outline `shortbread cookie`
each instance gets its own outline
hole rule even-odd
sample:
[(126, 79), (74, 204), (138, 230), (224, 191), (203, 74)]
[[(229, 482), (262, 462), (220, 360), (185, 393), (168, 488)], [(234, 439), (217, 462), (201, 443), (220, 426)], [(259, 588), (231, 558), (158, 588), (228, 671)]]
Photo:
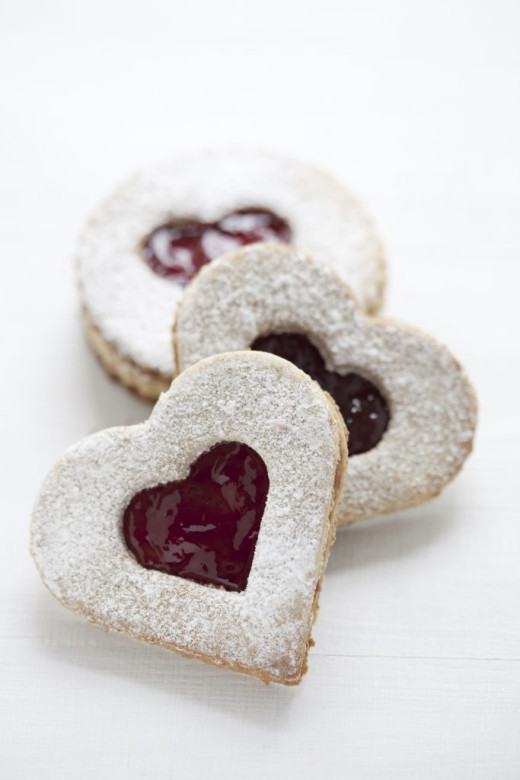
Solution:
[(346, 466), (346, 431), (336, 406), (303, 372), (274, 355), (246, 352), (212, 357), (181, 375), (161, 397), (148, 421), (138, 426), (114, 428), (93, 435), (69, 449), (46, 478), (34, 509), (30, 547), (44, 584), (65, 606), (102, 625), (195, 658), (271, 681), (298, 685), (304, 672), (321, 582), (335, 530), (335, 512)]
[(349, 428), (349, 475), (337, 520), (341, 525), (412, 506), (435, 496), (456, 475), (471, 450), (476, 421), (475, 393), (462, 368), (446, 348), (414, 328), (387, 320), (369, 319), (361, 313), (350, 290), (327, 265), (279, 244), (249, 246), (223, 256), (201, 272), (187, 288), (178, 312), (174, 341), (180, 371), (209, 355), (248, 348), (273, 352), (292, 361), (316, 379), (335, 399)]
[(186, 283), (206, 263), (230, 249), (257, 241), (274, 240), (290, 243), (332, 263), (353, 289), (363, 307), (372, 313), (380, 307), (386, 273), (380, 243), (370, 221), (359, 202), (334, 179), (306, 164), (269, 154), (239, 151), (203, 153), (147, 169), (118, 188), (94, 213), (81, 238), (77, 256), (77, 271), (83, 305), (85, 324), (90, 344), (110, 374), (141, 395), (154, 400), (168, 386), (175, 371), (170, 335), (175, 309)]

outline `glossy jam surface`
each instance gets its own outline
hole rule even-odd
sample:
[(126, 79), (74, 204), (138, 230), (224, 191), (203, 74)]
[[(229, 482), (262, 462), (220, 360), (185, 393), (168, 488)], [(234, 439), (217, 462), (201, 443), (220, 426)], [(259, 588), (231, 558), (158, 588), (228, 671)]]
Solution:
[(374, 448), (381, 439), (388, 426), (389, 414), (386, 402), (376, 386), (368, 380), (355, 373), (349, 373), (343, 376), (326, 369), (323, 358), (319, 352), (304, 335), (293, 333), (266, 335), (255, 340), (252, 345), (252, 349), (273, 353), (292, 362), (319, 383), (335, 400), (343, 416), (349, 432), (348, 452), (350, 456), (360, 454)]
[(231, 213), (212, 223), (204, 223), (196, 221), (187, 221), (168, 224), (157, 227), (144, 242), (142, 250), (145, 261), (158, 275), (170, 278), (184, 287), (201, 267), (225, 252), (240, 246), (261, 241), (277, 241), (288, 244), (292, 234), (287, 221), (267, 210), (252, 208)]
[(202, 583), (219, 586), (231, 591), (242, 591), (246, 587), (268, 492), (269, 482), (266, 466), (258, 454), (248, 446), (235, 442), (225, 442), (217, 445), (194, 461), (187, 479), (148, 488), (136, 494), (125, 509), (123, 520), (124, 537), (128, 547), (142, 566)]

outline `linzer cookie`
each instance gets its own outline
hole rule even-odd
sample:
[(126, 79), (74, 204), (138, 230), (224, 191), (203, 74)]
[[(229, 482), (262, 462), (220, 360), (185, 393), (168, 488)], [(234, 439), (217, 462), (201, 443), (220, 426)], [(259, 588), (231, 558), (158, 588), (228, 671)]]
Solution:
[(456, 475), (472, 448), (476, 419), (476, 397), (464, 370), (446, 348), (414, 328), (391, 321), (368, 318), (361, 312), (351, 291), (333, 270), (308, 256), (276, 243), (245, 247), (225, 255), (206, 268), (188, 286), (178, 313), (173, 339), (180, 371), (213, 354), (245, 349), (264, 350), (290, 360), (316, 380), (335, 399), (349, 430), (349, 473), (338, 515), (340, 525), (409, 507), (434, 497)]
[(352, 287), (364, 309), (374, 313), (380, 306), (386, 276), (380, 244), (370, 221), (360, 203), (333, 178), (305, 164), (269, 154), (238, 151), (199, 154), (145, 170), (118, 188), (94, 213), (80, 240), (77, 256), (77, 271), (83, 306), (84, 321), (90, 343), (108, 372), (145, 398), (154, 399), (168, 387), (176, 369), (172, 355), (170, 334), (175, 310), (184, 286), (204, 265), (226, 251), (253, 242), (276, 240), (303, 248), (318, 259), (327, 259)]
[(104, 626), (214, 664), (287, 685), (299, 684), (304, 673), (321, 583), (335, 530), (335, 514), (346, 466), (346, 430), (337, 408), (309, 377), (289, 363), (273, 355), (247, 352), (212, 357), (182, 374), (159, 400), (149, 420), (141, 425), (109, 429), (85, 439), (66, 453), (46, 478), (32, 515), (31, 550), (44, 583), (65, 606)]

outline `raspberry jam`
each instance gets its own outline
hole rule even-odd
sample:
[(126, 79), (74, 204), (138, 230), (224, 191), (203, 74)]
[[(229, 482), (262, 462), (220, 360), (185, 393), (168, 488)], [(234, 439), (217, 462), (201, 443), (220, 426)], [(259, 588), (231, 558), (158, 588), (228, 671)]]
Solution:
[(158, 275), (172, 279), (182, 286), (186, 285), (201, 267), (225, 252), (240, 246), (261, 241), (276, 241), (288, 244), (292, 235), (287, 221), (270, 211), (258, 208), (251, 208), (230, 213), (216, 222), (206, 223), (195, 221), (172, 222), (155, 228), (145, 241), (142, 250), (145, 261)]
[(290, 361), (313, 378), (333, 397), (341, 412), (349, 431), (348, 451), (350, 456), (360, 454), (369, 450), (376, 446), (387, 429), (389, 421), (389, 413), (386, 401), (373, 383), (356, 373), (341, 375), (326, 369), (322, 356), (304, 335), (293, 333), (267, 335), (256, 339), (251, 346), (252, 349), (269, 352)]
[(200, 583), (222, 587), (230, 591), (241, 591), (246, 588), (269, 487), (268, 473), (264, 462), (252, 448), (237, 442), (225, 442), (217, 445), (199, 457), (192, 465), (188, 476), (185, 480), (154, 486), (136, 494), (125, 509), (123, 520), (123, 534), (128, 547), (143, 567), (182, 577)]

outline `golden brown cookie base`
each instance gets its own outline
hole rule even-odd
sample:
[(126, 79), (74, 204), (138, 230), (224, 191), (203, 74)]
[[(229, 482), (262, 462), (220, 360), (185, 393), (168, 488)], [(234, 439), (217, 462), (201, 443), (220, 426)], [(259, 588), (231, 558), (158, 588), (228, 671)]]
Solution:
[(111, 378), (119, 382), (139, 397), (151, 401), (156, 401), (160, 394), (170, 387), (172, 378), (155, 371), (145, 369), (129, 358), (121, 355), (113, 344), (105, 339), (97, 326), (93, 322), (87, 309), (83, 306), (82, 317), (88, 342), (103, 367)]

